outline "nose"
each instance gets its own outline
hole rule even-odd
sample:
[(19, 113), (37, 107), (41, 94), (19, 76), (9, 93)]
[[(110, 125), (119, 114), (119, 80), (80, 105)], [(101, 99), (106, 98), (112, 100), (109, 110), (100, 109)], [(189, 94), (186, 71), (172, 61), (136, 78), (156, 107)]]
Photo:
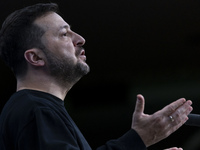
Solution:
[(80, 47), (84, 45), (85, 43), (85, 39), (81, 36), (78, 34), (74, 32), (73, 37), (73, 43), (75, 47)]

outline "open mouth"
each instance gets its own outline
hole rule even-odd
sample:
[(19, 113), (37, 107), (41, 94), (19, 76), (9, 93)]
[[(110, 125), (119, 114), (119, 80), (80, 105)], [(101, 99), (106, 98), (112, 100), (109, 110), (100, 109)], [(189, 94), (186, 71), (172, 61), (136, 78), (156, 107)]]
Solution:
[(81, 50), (80, 55), (79, 57), (84, 61), (86, 61), (85, 50), (83, 50), (85, 49)]
[(85, 55), (85, 50), (81, 50), (80, 56), (81, 55)]

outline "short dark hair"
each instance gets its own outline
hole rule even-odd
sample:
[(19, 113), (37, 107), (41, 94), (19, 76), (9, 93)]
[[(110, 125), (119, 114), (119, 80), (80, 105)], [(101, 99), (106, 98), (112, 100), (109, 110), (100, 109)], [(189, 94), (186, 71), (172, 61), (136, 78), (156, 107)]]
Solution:
[(58, 13), (58, 5), (54, 3), (50, 3), (44, 4), (39, 3), (39, 4), (32, 5), (16, 11), (9, 15), (4, 22), (2, 26), (2, 28), (0, 32), (0, 56), (7, 65), (9, 66), (16, 76), (24, 75), (26, 72), (27, 68), (27, 64), (24, 57), (24, 52), (29, 49), (34, 48), (38, 48), (43, 49), (44, 47), (41, 41), (41, 37), (44, 33), (45, 31), (40, 27), (33, 23), (37, 18), (42, 16), (49, 12), (54, 12)]

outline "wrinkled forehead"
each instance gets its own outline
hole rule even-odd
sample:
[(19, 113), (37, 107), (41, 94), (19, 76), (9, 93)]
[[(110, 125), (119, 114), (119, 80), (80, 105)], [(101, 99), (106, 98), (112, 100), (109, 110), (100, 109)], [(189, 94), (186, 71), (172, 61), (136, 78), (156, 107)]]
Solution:
[(61, 16), (54, 12), (50, 12), (38, 18), (34, 21), (34, 23), (43, 29), (45, 30), (43, 31), (49, 31), (47, 30), (56, 31), (60, 29), (60, 28), (64, 26), (68, 26), (69, 28), (69, 26), (64, 20)]

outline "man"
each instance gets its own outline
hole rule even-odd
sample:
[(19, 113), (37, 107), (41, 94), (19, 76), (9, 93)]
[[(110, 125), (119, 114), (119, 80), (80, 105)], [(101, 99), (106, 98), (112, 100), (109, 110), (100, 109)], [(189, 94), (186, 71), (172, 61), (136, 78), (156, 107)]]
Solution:
[[(0, 53), (1, 57), (14, 73), (17, 80), (17, 91), (9, 100), (2, 111), (0, 119), (0, 150), (39, 150), (53, 150), (57, 149), (62, 150), (90, 150), (91, 148), (67, 112), (64, 106), (64, 99), (67, 93), (78, 80), (89, 72), (89, 67), (86, 62), (85, 50), (81, 47), (85, 44), (85, 39), (71, 30), (70, 26), (62, 18), (57, 12), (57, 4), (37, 4), (17, 11), (13, 13), (7, 18), (2, 27), (0, 34)], [(133, 114), (131, 129), (118, 139), (109, 141), (104, 145), (98, 148), (98, 150), (109, 150), (113, 149), (122, 150), (143, 150), (165, 138), (182, 126), (188, 118), (187, 116), (192, 110), (190, 99), (187, 101), (183, 98), (176, 101), (165, 107), (161, 110), (151, 115), (144, 114), (144, 97), (141, 95), (137, 95), (137, 100), (135, 110)], [(178, 150), (175, 147), (169, 150)]]

